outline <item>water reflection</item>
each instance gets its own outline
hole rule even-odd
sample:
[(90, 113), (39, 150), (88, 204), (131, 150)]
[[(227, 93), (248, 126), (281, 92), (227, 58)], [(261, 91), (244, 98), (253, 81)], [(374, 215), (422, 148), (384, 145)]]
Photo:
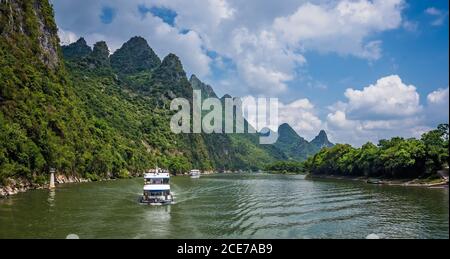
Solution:
[(49, 207), (54, 207), (55, 205), (56, 190), (54, 189), (50, 189), (49, 192), (47, 202), (48, 200)]

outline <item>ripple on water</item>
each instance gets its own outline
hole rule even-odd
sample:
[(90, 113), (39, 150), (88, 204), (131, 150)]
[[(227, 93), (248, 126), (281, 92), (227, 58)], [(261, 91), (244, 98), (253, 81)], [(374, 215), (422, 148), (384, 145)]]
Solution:
[(159, 207), (139, 206), (136, 201), (141, 194), (142, 184), (141, 179), (88, 184), (62, 186), (52, 193), (43, 190), (21, 194), (10, 199), (0, 201), (0, 237), (49, 237), (64, 238), (70, 234), (75, 234), (83, 238), (364, 238), (373, 233), (389, 238), (448, 238), (448, 190), (436, 190), (373, 186), (355, 182), (337, 181), (309, 181), (300, 176), (284, 176), (260, 174), (237, 174), (235, 175), (213, 175), (194, 180), (186, 177), (174, 177), (171, 184), (177, 204)]

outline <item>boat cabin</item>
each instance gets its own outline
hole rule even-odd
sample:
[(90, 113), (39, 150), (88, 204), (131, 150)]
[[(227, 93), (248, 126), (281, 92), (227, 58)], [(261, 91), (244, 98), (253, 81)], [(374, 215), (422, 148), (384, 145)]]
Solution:
[(170, 177), (169, 173), (150, 173), (144, 175), (144, 184), (147, 185), (169, 185), (170, 183)]
[(154, 198), (159, 198), (164, 197), (166, 200), (166, 197), (170, 195), (170, 186), (164, 185), (147, 185), (145, 186), (144, 187), (144, 194), (145, 198), (151, 199)]

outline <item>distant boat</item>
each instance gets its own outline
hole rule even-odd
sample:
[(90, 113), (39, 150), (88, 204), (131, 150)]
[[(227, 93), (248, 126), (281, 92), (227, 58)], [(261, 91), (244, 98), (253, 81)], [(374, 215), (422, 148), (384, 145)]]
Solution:
[(140, 202), (144, 204), (155, 205), (167, 205), (173, 203), (173, 198), (170, 187), (170, 174), (166, 172), (159, 173), (161, 172), (158, 168), (156, 171), (157, 172), (147, 173), (144, 176), (144, 182), (143, 195), (140, 199)]
[(189, 177), (196, 179), (200, 178), (201, 175), (200, 170), (191, 170), (189, 175), (191, 176)]

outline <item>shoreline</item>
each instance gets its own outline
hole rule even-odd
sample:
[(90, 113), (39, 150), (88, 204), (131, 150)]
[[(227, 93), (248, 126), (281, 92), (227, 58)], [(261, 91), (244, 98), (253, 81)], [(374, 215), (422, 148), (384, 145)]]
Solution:
[[(325, 175), (315, 175), (307, 174), (306, 179), (314, 180), (317, 179), (328, 179), (332, 180), (353, 181), (362, 182), (369, 185), (392, 186), (412, 187), (429, 188), (448, 188), (449, 182), (443, 179), (438, 182), (429, 182), (431, 183), (419, 182), (422, 180), (415, 178), (417, 179), (397, 179), (375, 178), (369, 178), (360, 176), (358, 177), (347, 176)], [(373, 182), (369, 181), (373, 180)]]
[(274, 175), (300, 175), (307, 176), (307, 174), (303, 173), (293, 172), (289, 172), (273, 171), (263, 171), (266, 173)]
[[(6, 179), (10, 183), (5, 186), (0, 185), (0, 199), (4, 199), (18, 194), (20, 193), (24, 193), (28, 191), (37, 190), (49, 189), (49, 183), (40, 184), (38, 183), (34, 183), (30, 180), (25, 178), (19, 178), (15, 179), (11, 178)], [(74, 184), (81, 183), (98, 182), (114, 180), (113, 178), (108, 178), (95, 180), (95, 181), (88, 179), (83, 178), (75, 175), (64, 175), (60, 174), (55, 176), (55, 184), (59, 185), (64, 184)]]
[[(10, 183), (6, 186), (0, 185), (0, 199), (4, 199), (15, 195), (29, 191), (36, 190), (49, 189), (49, 183), (40, 184), (31, 182), (33, 181), (22, 177), (17, 179), (11, 178), (5, 180)], [(55, 176), (55, 182), (57, 185), (66, 184), (88, 183), (93, 182), (99, 182), (116, 180), (121, 178), (109, 178), (99, 179), (93, 180), (84, 178), (74, 175), (67, 175), (59, 174)], [(218, 173), (215, 171), (206, 171), (201, 174), (204, 175), (211, 175)], [(182, 177), (185, 176), (189, 176), (189, 174), (182, 174), (174, 176), (178, 176)], [(137, 178), (141, 176), (139, 175), (128, 178), (130, 179)]]
[[(6, 181), (10, 183), (4, 186), (0, 184), (0, 199), (5, 199), (12, 196), (29, 191), (36, 190), (49, 189), (49, 183), (39, 184), (40, 183), (35, 183), (30, 180), (26, 178), (21, 177), (16, 179), (12, 178), (7, 178)], [(76, 175), (68, 175), (58, 174), (54, 176), (56, 185), (67, 184), (88, 183), (93, 182), (97, 182), (110, 181), (120, 179), (118, 178), (109, 178), (99, 179), (93, 180), (80, 177)], [(205, 171), (200, 175), (209, 175), (218, 174), (218, 171)], [(181, 177), (185, 176), (189, 177), (189, 174), (182, 174), (176, 175)], [(137, 175), (129, 178), (130, 179), (137, 178), (141, 175)], [(235, 173), (230, 171), (225, 172), (228, 173)]]
[[(298, 174), (296, 173), (283, 173), (268, 172), (266, 173), (278, 175), (304, 175), (307, 180), (327, 179), (332, 180), (353, 181), (362, 182), (370, 185), (391, 186), (413, 187), (428, 188), (449, 188), (449, 181), (443, 180), (436, 182), (420, 182), (420, 179), (396, 179), (374, 178), (370, 178), (359, 176), (347, 176), (325, 175)], [(11, 184), (4, 186), (0, 186), (0, 199), (2, 199), (32, 190), (36, 190), (49, 189), (49, 183), (41, 184), (35, 183), (25, 178), (20, 178), (16, 179), (10, 178), (6, 180)], [(64, 184), (86, 183), (93, 182), (98, 182), (116, 180), (112, 178), (104, 179), (99, 179), (95, 181), (77, 176), (73, 175), (55, 175), (55, 182), (57, 185)], [(205, 171), (200, 175), (208, 176), (206, 175), (225, 174), (235, 174), (242, 173), (239, 171), (228, 171), (224, 172), (210, 171)], [(181, 174), (175, 176), (189, 176), (189, 174)]]

